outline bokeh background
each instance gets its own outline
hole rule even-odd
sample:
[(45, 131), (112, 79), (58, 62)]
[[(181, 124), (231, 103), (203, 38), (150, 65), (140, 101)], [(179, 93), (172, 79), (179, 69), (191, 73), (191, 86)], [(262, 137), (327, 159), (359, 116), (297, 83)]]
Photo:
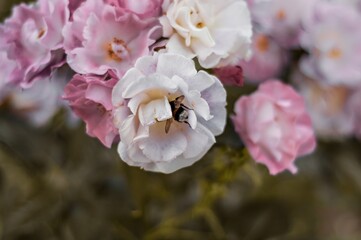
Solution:
[[(65, 240), (174, 239), (287, 240), (361, 240), (361, 144), (356, 138), (329, 142), (320, 141), (315, 153), (296, 162), (300, 172), (295, 176), (287, 172), (271, 177), (264, 166), (256, 164), (248, 155), (235, 132), (229, 121), (225, 133), (219, 137), (217, 143), (205, 157), (194, 165), (169, 175), (147, 172), (128, 166), (120, 160), (115, 148), (110, 150), (103, 147), (98, 141), (87, 136), (83, 125), (67, 125), (65, 110), (59, 112), (47, 126), (35, 128), (8, 107), (5, 101), (0, 108), (0, 239), (23, 240)], [(234, 101), (241, 95), (254, 89), (253, 88), (228, 88), (228, 109), (231, 114)], [(21, 1), (0, 0), (0, 14), (2, 19), (9, 15), (11, 6)]]

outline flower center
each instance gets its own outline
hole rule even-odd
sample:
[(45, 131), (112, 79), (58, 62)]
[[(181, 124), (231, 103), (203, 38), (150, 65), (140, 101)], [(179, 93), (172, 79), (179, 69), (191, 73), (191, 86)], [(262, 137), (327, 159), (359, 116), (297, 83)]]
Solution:
[(276, 19), (280, 21), (281, 21), (285, 20), (286, 16), (286, 14), (284, 10), (282, 9), (280, 9), (276, 14)]
[(104, 106), (99, 103), (96, 104), (96, 109), (98, 110), (100, 114), (103, 114), (107, 112), (107, 111)]
[(331, 49), (328, 53), (328, 57), (332, 59), (338, 59), (342, 56), (342, 52), (339, 48), (335, 47)]
[(168, 18), (170, 18), (171, 24), (176, 31), (181, 36), (185, 39), (185, 45), (190, 47), (194, 38), (200, 41), (208, 47), (212, 47), (216, 44), (208, 27), (212, 25), (208, 22), (210, 17), (204, 15), (204, 11), (199, 4), (188, 4), (188, 1), (181, 1), (178, 3), (174, 3), (172, 6), (172, 11), (170, 11)]
[(256, 41), (256, 45), (257, 49), (261, 52), (266, 52), (269, 48), (269, 41), (267, 37), (268, 36), (266, 36), (262, 34), (260, 35), (259, 35)]
[(114, 61), (119, 62), (123, 61), (124, 59), (129, 58), (129, 53), (130, 51), (125, 42), (122, 40), (114, 37), (112, 41), (111, 42), (107, 44), (106, 49), (108, 58), (109, 58)]
[(190, 13), (189, 11), (190, 17), (192, 24), (198, 28), (202, 28), (206, 26), (202, 18), (199, 14), (199, 11), (192, 8), (191, 7)]
[(197, 23), (196, 27), (198, 28), (202, 28), (206, 25), (202, 22), (198, 22), (200, 23)]
[(43, 28), (39, 30), (37, 37), (39, 39), (43, 37), (45, 33), (45, 29)]

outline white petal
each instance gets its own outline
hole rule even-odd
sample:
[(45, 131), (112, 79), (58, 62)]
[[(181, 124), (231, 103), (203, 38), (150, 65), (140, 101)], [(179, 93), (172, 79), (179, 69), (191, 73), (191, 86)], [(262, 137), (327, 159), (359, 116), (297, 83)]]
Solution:
[(192, 129), (195, 129), (197, 125), (197, 118), (195, 112), (193, 110), (189, 110), (188, 112), (189, 116), (188, 114), (188, 120), (187, 120), (189, 124)]
[(173, 76), (171, 80), (176, 84), (178, 85), (178, 89), (180, 93), (185, 94), (189, 91), (189, 84), (187, 84), (187, 82), (182, 78), (178, 76)]
[(185, 78), (194, 76), (197, 72), (195, 68), (194, 62), (190, 59), (187, 59), (187, 58), (180, 55), (172, 54), (160, 54), (158, 60), (157, 72), (165, 75), (171, 78), (176, 75)]
[(215, 81), (213, 85), (210, 87), (201, 92), (201, 96), (209, 103), (223, 103), (225, 107), (226, 103), (226, 98), (227, 96), (226, 91), (219, 79), (213, 76), (212, 76)]
[[(202, 62), (211, 55), (212, 55), (214, 46), (213, 48), (212, 48), (205, 46), (202, 42), (197, 39), (194, 39), (191, 46), (193, 50), (193, 51), (197, 57), (199, 62), (201, 63)], [(213, 66), (209, 67), (209, 68), (213, 67), (217, 64), (215, 63)], [(202, 67), (208, 68), (208, 67), (206, 67), (201, 64)]]
[(211, 54), (204, 58), (198, 58), (199, 63), (202, 67), (207, 69), (217, 67), (219, 64), (222, 58), (222, 57), (226, 57), (227, 55), (226, 56), (222, 55), (218, 55), (213, 52)]
[(172, 113), (170, 105), (167, 98), (165, 97), (162, 99), (157, 99), (150, 102), (146, 104), (142, 104), (139, 108), (139, 119), (142, 125), (144, 126), (148, 126), (153, 124), (157, 121), (163, 121), (172, 117)]
[(247, 5), (245, 1), (234, 1), (234, 4), (230, 4), (224, 8), (219, 13), (216, 17), (216, 19), (214, 27), (217, 28), (225, 28), (225, 26), (229, 26), (227, 27), (230, 28), (243, 31), (246, 36), (246, 33), (248, 37), (251, 37), (252, 33), (252, 27), (250, 13), (248, 9)]
[(143, 77), (143, 74), (138, 70), (133, 68), (128, 71), (127, 72), (122, 79), (117, 82), (112, 91), (112, 105), (116, 107), (124, 105), (124, 102), (123, 93), (126, 87), (127, 86), (133, 81), (136, 79)]
[(140, 78), (139, 79), (135, 79), (130, 83), (129, 83), (128, 87), (124, 89), (123, 94), (122, 93), (123, 98), (131, 98), (138, 94), (142, 93), (145, 91), (155, 90), (155, 89), (159, 91), (163, 90), (165, 94), (175, 92), (178, 88), (178, 86), (170, 80), (170, 79), (163, 75), (158, 74), (154, 74), (149, 76)]
[(202, 125), (198, 124), (196, 129), (194, 130), (188, 130), (186, 133), (187, 143), (187, 147), (183, 154), (184, 158), (197, 158), (203, 156), (215, 142), (215, 139), (212, 133), (206, 128)]
[(163, 37), (169, 38), (173, 33), (173, 29), (169, 22), (168, 18), (165, 16), (161, 16), (159, 19), (159, 21), (163, 28)]
[(137, 145), (127, 145), (122, 142), (121, 141), (118, 145), (118, 149), (117, 149), (121, 159), (129, 165), (131, 166), (142, 167), (147, 164), (151, 162), (148, 158), (145, 157), (139, 149)]
[(192, 130), (188, 131), (186, 135), (187, 141), (187, 148), (184, 154), (169, 162), (156, 162), (149, 164), (142, 165), (144, 169), (150, 171), (166, 173), (171, 173), (176, 171), (180, 169), (191, 165), (202, 158), (209, 150), (215, 142), (215, 140), (211, 132), (206, 129), (202, 125), (198, 124), (196, 130)]
[(191, 90), (197, 90), (200, 92), (210, 87), (215, 83), (215, 79), (210, 75), (206, 72), (202, 70), (203, 71), (200, 71), (192, 78), (188, 80), (187, 81), (189, 85)]
[(122, 124), (129, 115), (131, 114), (128, 108), (126, 107), (118, 107), (117, 109), (116, 107), (114, 111), (113, 109), (113, 122), (115, 126), (115, 127), (120, 128)]
[(136, 68), (145, 75), (149, 75), (156, 72), (157, 61), (157, 57), (155, 56), (145, 56), (140, 58), (136, 61), (135, 66)]
[(216, 137), (222, 133), (223, 133), (226, 123), (227, 115), (227, 111), (224, 105), (224, 103), (210, 103), (209, 105), (210, 109), (210, 113), (213, 117), (213, 118), (207, 121), (201, 118), (197, 121), (200, 123), (210, 130)]
[(142, 139), (150, 137), (149, 136), (149, 126), (144, 126), (140, 124), (137, 131), (136, 135), (133, 140), (134, 145), (135, 144)]
[(187, 99), (191, 108), (200, 116), (206, 120), (208, 121), (209, 120), (214, 116), (210, 115), (210, 109), (208, 104), (201, 96), (200, 92), (193, 90), (188, 93), (187, 95)]
[(226, 103), (226, 92), (223, 86), (219, 80), (215, 77), (213, 77), (215, 80), (215, 84), (201, 92), (202, 98), (206, 100), (208, 104), (210, 109), (210, 114), (214, 117), (208, 121), (200, 118), (198, 121), (211, 130), (213, 134), (217, 136), (223, 132), (225, 127), (226, 121), (227, 112), (225, 107)]
[(173, 34), (171, 38), (169, 40), (166, 46), (167, 51), (170, 53), (178, 54), (190, 59), (194, 58), (197, 55), (188, 47), (187, 47), (183, 41), (185, 41), (177, 34)]
[(136, 134), (138, 127), (139, 124), (134, 115), (130, 115), (127, 119), (124, 120), (120, 128), (119, 127), (119, 132), (122, 143), (123, 142), (128, 145), (131, 144)]
[(158, 123), (151, 126), (149, 135), (151, 137), (139, 141), (139, 147), (142, 151), (144, 155), (153, 161), (157, 162), (164, 161), (169, 161), (173, 160), (177, 157), (183, 153), (186, 148), (187, 144), (187, 140), (183, 133), (179, 128), (178, 123), (173, 123), (168, 133), (165, 133), (165, 123)]
[(138, 108), (142, 103), (149, 102), (151, 100), (148, 94), (144, 93), (141, 93), (137, 95), (129, 100), (128, 105), (129, 108), (134, 115), (137, 114)]

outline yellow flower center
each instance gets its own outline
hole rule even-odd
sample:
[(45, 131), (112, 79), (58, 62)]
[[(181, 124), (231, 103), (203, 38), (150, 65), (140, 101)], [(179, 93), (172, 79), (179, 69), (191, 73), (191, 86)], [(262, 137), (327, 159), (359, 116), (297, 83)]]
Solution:
[(276, 14), (276, 19), (280, 21), (281, 21), (285, 20), (286, 16), (286, 12), (282, 9), (280, 9)]
[(269, 42), (268, 37), (262, 34), (260, 35), (259, 35), (256, 41), (256, 45), (257, 49), (261, 52), (266, 52), (269, 48)]
[(120, 62), (129, 55), (130, 50), (129, 49), (124, 41), (120, 39), (114, 37), (112, 41), (109, 43), (107, 43), (105, 49), (106, 47), (107, 57), (110, 59), (117, 62)]
[(342, 56), (342, 52), (339, 48), (335, 47), (331, 49), (328, 53), (328, 57), (332, 59), (338, 59)]

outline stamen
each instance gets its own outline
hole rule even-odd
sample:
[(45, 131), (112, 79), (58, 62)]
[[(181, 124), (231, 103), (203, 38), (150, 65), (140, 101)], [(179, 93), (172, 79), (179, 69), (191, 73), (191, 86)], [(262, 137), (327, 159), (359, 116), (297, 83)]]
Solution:
[(107, 55), (110, 59), (116, 61), (116, 62), (120, 62), (124, 60), (129, 54), (130, 51), (123, 40), (119, 39), (114, 37), (112, 41), (113, 42), (108, 43), (106, 47)]
[(206, 25), (202, 22), (198, 22), (200, 23), (197, 23), (196, 27), (198, 28), (202, 28)]
[(328, 53), (328, 57), (334, 59), (339, 59), (342, 55), (342, 51), (338, 48), (335, 47), (331, 49)]
[(281, 21), (285, 20), (286, 16), (286, 14), (284, 10), (282, 9), (280, 9), (276, 14), (276, 19), (280, 21)]
[(37, 38), (39, 39), (44, 36), (45, 32), (45, 30), (43, 27), (39, 32)]
[(268, 36), (263, 35), (259, 35), (258, 40), (257, 38), (256, 45), (257, 49), (261, 52), (266, 52), (269, 48), (269, 41), (267, 37)]

